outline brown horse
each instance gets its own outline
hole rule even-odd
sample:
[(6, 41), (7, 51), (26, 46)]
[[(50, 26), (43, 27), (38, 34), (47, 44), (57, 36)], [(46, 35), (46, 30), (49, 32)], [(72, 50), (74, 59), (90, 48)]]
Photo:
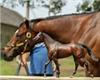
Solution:
[[(15, 48), (14, 46), (16, 46), (16, 45), (21, 43), (26, 40), (25, 36), (23, 39), (23, 35), (25, 35), (29, 32), (31, 32), (31, 36), (32, 35), (30, 38), (31, 40), (31, 37), (35, 37), (38, 32), (43, 32), (47, 34), (54, 39), (62, 43), (65, 43), (72, 42), (72, 41), (77, 43), (80, 42), (78, 43), (83, 43), (87, 45), (88, 47), (92, 48), (95, 53), (95, 56), (100, 59), (100, 34), (99, 36), (100, 30), (100, 12), (92, 12), (94, 13), (79, 14), (73, 15), (75, 14), (71, 15), (67, 15), (55, 17), (51, 17), (42, 19), (36, 19), (31, 21), (27, 21), (27, 20), (21, 24), (17, 31), (10, 41), (8, 43), (6, 47), (4, 47), (2, 55), (4, 55), (6, 59), (11, 60), (17, 55), (20, 54), (18, 53), (24, 50), (19, 47)], [(100, 60), (98, 63), (93, 61), (88, 55), (87, 53), (86, 56), (86, 57), (90, 64), (89, 65), (89, 69), (90, 73), (92, 71), (94, 76), (99, 76), (100, 78)], [(89, 75), (86, 71), (86, 76), (89, 76), (90, 74)]]
[(80, 64), (83, 68), (85, 64), (85, 66), (88, 71), (88, 63), (86, 62), (88, 62), (85, 58), (85, 56), (86, 50), (91, 57), (92, 55), (92, 59), (97, 62), (98, 62), (98, 60), (95, 56), (92, 50), (88, 47), (86, 45), (80, 44), (71, 43), (67, 44), (63, 44), (57, 41), (56, 41), (53, 39), (48, 35), (44, 33), (39, 32), (41, 33), (37, 33), (39, 34), (31, 41), (37, 43), (44, 42), (48, 50), (48, 53), (49, 61), (47, 61), (47, 63), (45, 65), (44, 74), (46, 74), (46, 69), (48, 64), (53, 60), (56, 66), (57, 74), (58, 78), (60, 74), (60, 72), (58, 60), (59, 59), (68, 57), (72, 55), (73, 55), (75, 64), (75, 70), (73, 74), (73, 75), (76, 74), (77, 69), (79, 64)]

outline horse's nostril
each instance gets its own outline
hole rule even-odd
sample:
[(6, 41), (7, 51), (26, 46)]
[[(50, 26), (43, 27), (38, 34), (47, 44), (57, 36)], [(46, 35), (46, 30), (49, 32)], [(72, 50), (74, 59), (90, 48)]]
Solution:
[(3, 51), (2, 50), (0, 55), (1, 59), (3, 59), (7, 61), (12, 61), (14, 59), (10, 56), (7, 56), (5, 52)]
[(3, 49), (5, 48), (1, 48), (1, 51), (5, 50)]
[(6, 55), (3, 51), (2, 52), (1, 50), (1, 55), (0, 55), (2, 59), (7, 56)]

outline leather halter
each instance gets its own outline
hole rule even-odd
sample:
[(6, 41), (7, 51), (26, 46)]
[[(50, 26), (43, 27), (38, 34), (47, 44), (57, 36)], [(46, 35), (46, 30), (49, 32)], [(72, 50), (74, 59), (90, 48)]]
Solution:
[(33, 23), (30, 21), (29, 22), (29, 32), (26, 33), (26, 38), (24, 42), (17, 44), (19, 46), (17, 47), (22, 46), (25, 44), (24, 48), (22, 52), (23, 55), (28, 45), (28, 38), (29, 40), (32, 36), (31, 30), (32, 31), (33, 31), (32, 28)]
[[(22, 46), (24, 45), (24, 48), (22, 52), (23, 55), (26, 49), (28, 44), (28, 42), (27, 43), (28, 39), (30, 39), (32, 37), (32, 33), (31, 32), (32, 31), (32, 25), (34, 24), (31, 21), (29, 21), (29, 31), (26, 33), (26, 38), (24, 42), (21, 42), (21, 43), (17, 44), (17, 47)], [(25, 44), (25, 45), (24, 45)]]
[[(16, 48), (16, 47), (24, 46), (24, 49), (22, 53), (26, 50), (28, 43), (27, 43), (27, 40), (25, 40), (24, 42), (19, 43), (15, 45), (12, 44), (12, 45), (7, 45), (8, 47), (11, 47), (11, 48)], [(25, 46), (24, 45), (25, 45)]]
[(26, 49), (28, 44), (28, 41), (31, 37), (32, 39), (32, 32), (31, 34), (32, 28), (33, 23), (29, 21), (29, 30), (26, 34), (26, 36), (25, 34), (26, 38), (23, 42), (15, 44), (16, 45), (10, 44), (12, 45), (6, 45), (9, 47), (14, 48), (22, 46), (24, 46), (24, 48), (22, 52), (22, 55)]

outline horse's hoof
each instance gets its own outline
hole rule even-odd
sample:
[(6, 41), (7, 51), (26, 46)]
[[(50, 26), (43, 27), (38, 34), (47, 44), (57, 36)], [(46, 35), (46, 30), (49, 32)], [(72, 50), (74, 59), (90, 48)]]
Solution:
[(72, 76), (74, 76), (76, 73), (77, 72), (73, 72)]
[(94, 78), (94, 75), (93, 74), (89, 75), (92, 77), (90, 78)]
[(59, 78), (61, 76), (58, 75), (55, 77)]
[(75, 76), (71, 75), (70, 78), (73, 78)]
[(55, 76), (59, 78), (60, 74), (60, 73), (58, 70), (56, 73), (57, 75)]
[(56, 76), (58, 79), (60, 77), (58, 73)]
[(46, 74), (44, 74), (44, 77), (46, 77)]

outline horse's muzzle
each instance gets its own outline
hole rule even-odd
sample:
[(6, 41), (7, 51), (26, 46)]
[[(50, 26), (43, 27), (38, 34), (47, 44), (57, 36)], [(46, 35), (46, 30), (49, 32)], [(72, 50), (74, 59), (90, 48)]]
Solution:
[[(1, 59), (3, 59), (7, 61), (12, 61), (13, 59), (13, 57), (12, 56), (8, 56), (6, 52), (3, 50), (1, 50)], [(8, 52), (8, 54), (9, 54), (9, 53)]]

